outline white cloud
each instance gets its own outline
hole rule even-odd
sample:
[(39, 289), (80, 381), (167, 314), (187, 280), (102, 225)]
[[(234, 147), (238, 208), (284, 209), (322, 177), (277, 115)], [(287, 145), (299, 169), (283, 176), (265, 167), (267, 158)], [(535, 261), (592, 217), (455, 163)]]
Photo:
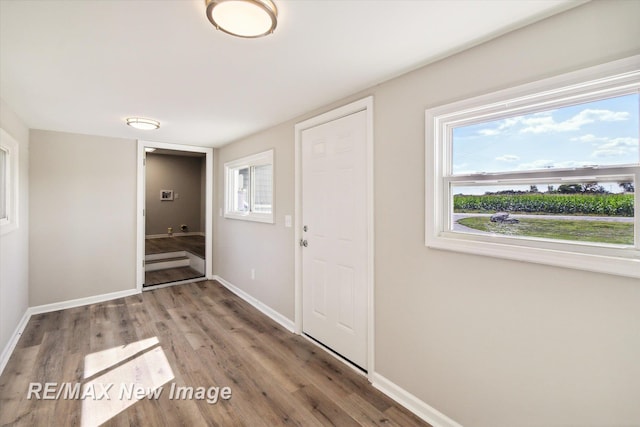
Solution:
[(519, 131), (522, 133), (538, 133), (547, 132), (553, 130), (561, 124), (556, 122), (552, 116), (541, 116), (539, 117), (531, 117), (523, 120), (522, 123), (526, 126)]
[(519, 117), (508, 118), (503, 120), (498, 127), (498, 129), (502, 130), (510, 128), (522, 122), (523, 118), (522, 116), (517, 116)]
[[(557, 132), (576, 131), (586, 124), (598, 122), (611, 122), (628, 120), (630, 115), (627, 111), (614, 111), (603, 109), (592, 109), (586, 108), (567, 120), (557, 122), (552, 115), (559, 110), (551, 110), (534, 113), (526, 116), (520, 116), (508, 118), (499, 121), (497, 126), (492, 128), (482, 128), (475, 133), (482, 136), (494, 136), (499, 135), (515, 127), (520, 127), (519, 133), (538, 133)], [(579, 140), (583, 142), (588, 142), (598, 139), (593, 135), (589, 134), (574, 140)]]
[(522, 116), (518, 116), (520, 117), (509, 118), (502, 120), (496, 128), (487, 128), (477, 131), (477, 133), (483, 136), (493, 136), (498, 135), (511, 128), (522, 122), (523, 118)]
[(497, 135), (501, 133), (500, 130), (496, 129), (490, 129), (486, 128), (488, 129), (482, 129), (477, 132), (479, 134), (483, 136), (492, 136)]
[(629, 137), (619, 137), (621, 138), (616, 138), (608, 140), (609, 141), (604, 144), (599, 147), (601, 148), (624, 147), (635, 147), (637, 150), (638, 144), (638, 139)]
[(586, 118), (592, 118), (596, 121), (603, 121), (607, 122), (616, 121), (624, 121), (629, 119), (629, 112), (616, 112), (608, 110), (595, 110), (587, 109), (578, 114), (578, 116), (582, 115)]
[(496, 158), (495, 159), (495, 160), (507, 162), (513, 162), (518, 160), (521, 158), (519, 157), (520, 156), (507, 154)]
[(592, 157), (599, 157), (597, 158), (607, 157), (626, 156), (638, 152), (638, 139), (629, 137), (621, 137), (619, 138), (608, 139), (604, 138), (606, 142), (598, 146), (596, 150), (592, 153)]
[(607, 122), (628, 120), (629, 116), (629, 112), (617, 112), (606, 110), (585, 109), (567, 120), (560, 122), (556, 122), (554, 118), (550, 116), (532, 117), (521, 120), (525, 127), (519, 131), (523, 133), (537, 133), (556, 132), (573, 131), (578, 130), (583, 126), (590, 123), (601, 121)]
[(587, 134), (579, 137), (574, 137), (569, 140), (573, 141), (577, 141), (582, 142), (588, 143), (586, 142), (606, 141), (607, 139), (608, 138), (598, 137), (594, 136), (596, 135), (591, 134)]

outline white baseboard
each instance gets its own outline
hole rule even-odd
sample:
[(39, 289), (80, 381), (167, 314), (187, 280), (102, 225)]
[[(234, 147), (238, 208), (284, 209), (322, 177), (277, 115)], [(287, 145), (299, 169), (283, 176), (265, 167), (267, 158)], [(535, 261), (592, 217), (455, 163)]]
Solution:
[(24, 330), (31, 316), (28, 307), (17, 326), (9, 341), (3, 350), (0, 356), (0, 375), (1, 375), (8, 362), (10, 357), (14, 350), (16, 345)]
[(96, 303), (103, 302), (128, 296), (134, 295), (141, 292), (136, 289), (116, 292), (77, 299), (32, 307), (28, 307), (16, 328), (10, 340), (4, 348), (0, 357), (0, 374), (2, 373), (10, 357), (14, 350), (16, 345), (32, 315), (39, 314)]
[(456, 422), (407, 391), (378, 373), (374, 372), (372, 376), (372, 385), (397, 402), (434, 427), (462, 427), (462, 425)]
[(138, 294), (141, 292), (136, 289), (130, 289), (128, 290), (120, 291), (111, 293), (98, 295), (60, 302), (30, 307), (28, 311), (30, 315), (50, 312), (60, 310), (98, 303)]
[[(373, 386), (397, 402), (434, 427), (464, 427), (445, 415), (394, 383), (374, 371), (370, 377)], [(269, 307), (219, 276), (214, 276), (211, 280), (216, 280), (232, 292), (284, 327), (291, 332), (295, 333), (295, 323)], [(347, 363), (347, 365), (353, 368), (353, 366)]]
[(242, 290), (238, 288), (219, 276), (214, 276), (212, 280), (216, 280), (232, 292), (266, 315), (289, 331), (293, 333), (295, 332), (295, 327), (294, 322), (284, 316), (263, 303)]
[(205, 232), (174, 232), (171, 236), (168, 234), (162, 234), (146, 235), (145, 238), (148, 239), (166, 238), (169, 237), (190, 236), (205, 236)]
[[(461, 425), (378, 373), (374, 372), (370, 377), (373, 386), (403, 406), (434, 427), (463, 427)], [(27, 308), (12, 336), (0, 355), (0, 373), (1, 375), (16, 345), (32, 315), (44, 313), (112, 300), (141, 293), (136, 289), (132, 289), (105, 294)], [(294, 322), (230, 283), (221, 277), (215, 275), (208, 280), (216, 280), (232, 292), (266, 315), (289, 331), (295, 334), (295, 327)]]

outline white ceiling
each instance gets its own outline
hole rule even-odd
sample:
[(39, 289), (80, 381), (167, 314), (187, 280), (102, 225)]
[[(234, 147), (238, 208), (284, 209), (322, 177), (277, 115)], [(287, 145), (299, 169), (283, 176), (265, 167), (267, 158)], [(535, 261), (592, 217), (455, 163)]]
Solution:
[[(585, 0), (275, 0), (279, 11), (279, 24), (273, 35), (260, 39), (237, 39), (215, 30), (205, 16), (204, 0), (0, 0), (0, 96), (31, 128), (209, 146), (219, 146), (271, 126), (488, 39), (583, 3)], [(126, 116), (143, 116), (159, 120), (163, 124), (157, 131), (138, 131), (123, 124)]]

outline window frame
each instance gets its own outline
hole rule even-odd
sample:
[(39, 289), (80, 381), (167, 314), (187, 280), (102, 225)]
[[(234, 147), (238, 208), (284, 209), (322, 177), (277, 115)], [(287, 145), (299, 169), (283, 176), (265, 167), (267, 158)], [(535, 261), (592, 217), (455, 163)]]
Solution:
[[(275, 201), (275, 185), (274, 148), (266, 151), (255, 154), (224, 163), (224, 217), (226, 218), (268, 223), (274, 223)], [(272, 169), (271, 191), (272, 197), (270, 213), (254, 211), (255, 197), (255, 175), (254, 168), (263, 165), (271, 165)], [(245, 168), (249, 168), (250, 178), (250, 184), (248, 189), (249, 197), (249, 210), (246, 212), (239, 211), (234, 209), (234, 200), (232, 196), (236, 190), (234, 176), (234, 172)]]
[(425, 113), (425, 184), (425, 243), (427, 247), (488, 256), (640, 278), (640, 197), (634, 196), (634, 246), (626, 246), (520, 237), (512, 237), (494, 234), (484, 235), (452, 231), (453, 193), (450, 189), (453, 183), (461, 185), (472, 183), (483, 185), (540, 182), (562, 178), (589, 181), (617, 176), (632, 176), (637, 189), (640, 182), (640, 165), (626, 165), (489, 173), (462, 175), (452, 173), (452, 144), (453, 128), (552, 109), (558, 107), (632, 93), (640, 93), (640, 55), (574, 72), (428, 109)]
[(5, 165), (6, 163), (5, 176), (6, 189), (5, 196), (5, 207), (7, 215), (5, 218), (0, 218), (0, 235), (4, 235), (17, 229), (19, 225), (18, 211), (19, 171), (19, 146), (16, 140), (4, 130), (0, 128), (0, 147), (5, 153)]

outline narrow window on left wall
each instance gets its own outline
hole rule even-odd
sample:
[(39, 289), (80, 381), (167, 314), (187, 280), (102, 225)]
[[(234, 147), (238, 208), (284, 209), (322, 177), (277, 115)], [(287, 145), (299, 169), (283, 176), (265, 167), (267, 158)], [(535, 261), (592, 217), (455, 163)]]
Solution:
[(5, 234), (18, 228), (18, 201), (17, 197), (18, 191), (18, 143), (5, 131), (0, 128), (0, 234)]
[(274, 223), (273, 172), (273, 149), (264, 152), (249, 156), (225, 163), (225, 217), (229, 218), (270, 223)]

